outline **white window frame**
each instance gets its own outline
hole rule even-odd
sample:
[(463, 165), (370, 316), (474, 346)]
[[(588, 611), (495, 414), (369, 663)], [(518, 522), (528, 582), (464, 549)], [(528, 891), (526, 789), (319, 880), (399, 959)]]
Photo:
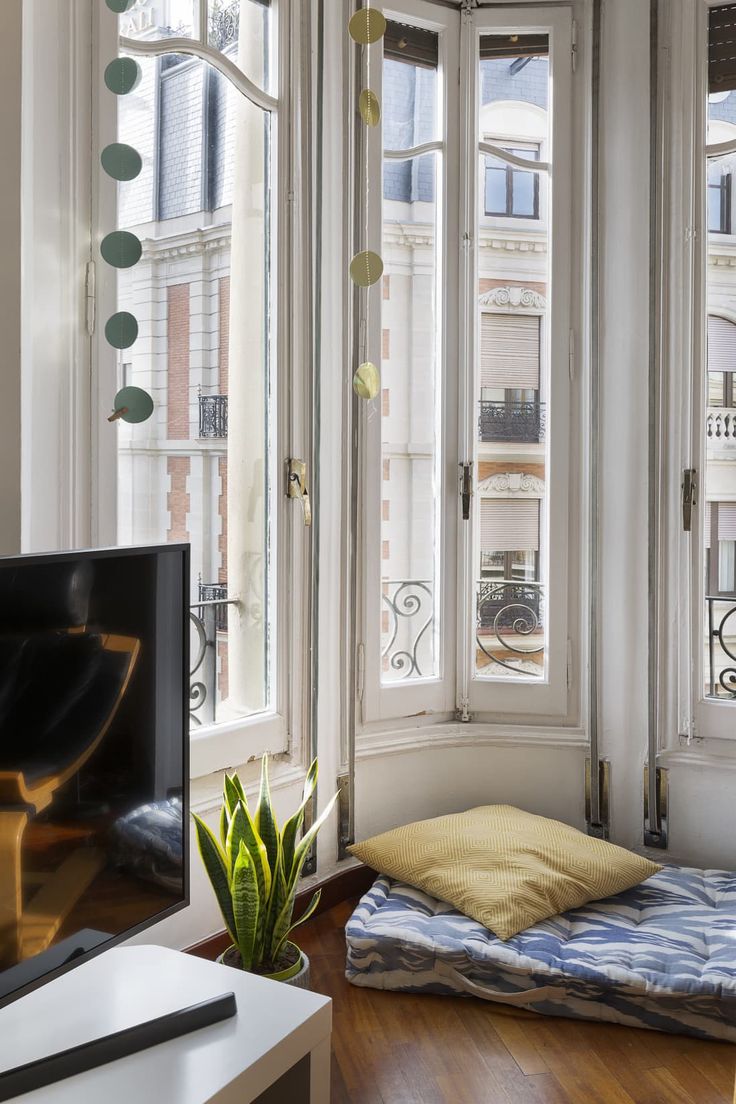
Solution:
[[(448, 45), (461, 23), (457, 86), (447, 77), (445, 110), (448, 119), (446, 164), (468, 164), (464, 185), (454, 174), (445, 172), (445, 221), (449, 242), (469, 240), (467, 250), (447, 250), (445, 281), (449, 289), (456, 261), (460, 296), (445, 306), (444, 364), (454, 370), (443, 372), (443, 508), (441, 628), (442, 653), (440, 677), (380, 685), (380, 634), (380, 418), (363, 416), (362, 483), (364, 494), (363, 525), (360, 543), (363, 577), (360, 639), (364, 649), (358, 687), (365, 733), (385, 731), (391, 721), (418, 727), (455, 717), (487, 726), (512, 724), (578, 729), (582, 716), (587, 635), (582, 626), (588, 584), (582, 548), (587, 491), (580, 474), (586, 450), (582, 421), (585, 399), (583, 380), (587, 365), (589, 273), (589, 222), (590, 104), (572, 103), (574, 85), (582, 99), (588, 91), (589, 61), (573, 70), (573, 20), (589, 23), (590, 9), (583, 3), (476, 9), (458, 16), (435, 4), (406, 0), (399, 11), (386, 12), (388, 17), (441, 31), (440, 61), (450, 65)], [(479, 327), (477, 259), (472, 239), (483, 220), (478, 204), (482, 173), (473, 171), (473, 157), (482, 169), (478, 153), (477, 40), (481, 34), (519, 30), (549, 32), (556, 105), (551, 119), (550, 142), (554, 149), (556, 185), (552, 198), (551, 221), (554, 239), (550, 285), (554, 301), (551, 334), (543, 332), (543, 347), (551, 341), (550, 391), (545, 397), (551, 411), (550, 463), (546, 481), (548, 538), (545, 547), (554, 549), (550, 570), (545, 577), (549, 623), (547, 680), (476, 679), (473, 674), (475, 619), (473, 533), (480, 512), (478, 499), (471, 506), (472, 525), (459, 521), (458, 462), (474, 456), (476, 429), (475, 362)], [(374, 236), (369, 247), (380, 251), (380, 198), (371, 207)], [(546, 184), (540, 180), (540, 220), (508, 220), (537, 229), (549, 220), (543, 219)], [(373, 349), (380, 347), (380, 301), (373, 308)], [(373, 143), (370, 165), (374, 179), (380, 179), (380, 147)], [(451, 383), (456, 363), (469, 366), (456, 390)], [(466, 124), (452, 126), (453, 113)], [(573, 243), (573, 208), (577, 213)]]
[[(657, 652), (653, 659), (658, 680), (655, 701), (657, 746), (662, 764), (684, 758), (731, 755), (736, 737), (736, 703), (705, 698), (705, 561), (704, 540), (706, 448), (707, 368), (706, 350), (708, 314), (728, 316), (728, 311), (707, 301), (708, 232), (707, 227), (706, 142), (708, 81), (707, 34), (708, 9), (721, 0), (673, 0), (660, 11), (659, 57), (661, 73), (657, 107), (661, 138), (657, 156), (657, 179), (661, 195), (658, 212), (658, 248), (664, 276), (659, 302), (662, 319), (657, 365), (659, 384), (657, 420), (658, 459), (651, 476), (665, 488), (654, 519), (655, 558), (660, 596), (656, 633)], [(681, 485), (685, 468), (696, 469), (696, 498), (690, 533), (683, 531)]]
[[(441, 331), (441, 355), (436, 369), (441, 393), (438, 444), (445, 454), (440, 463), (440, 531), (435, 583), (438, 589), (434, 607), (439, 616), (437, 676), (390, 683), (381, 681), (381, 541), (381, 420), (362, 404), (362, 486), (364, 490), (364, 520), (362, 548), (362, 618), (365, 668), (362, 674), (362, 721), (371, 722), (421, 714), (432, 717), (450, 717), (454, 707), (455, 691), (453, 642), (456, 610), (453, 585), (455, 560), (454, 509), (447, 510), (448, 488), (456, 487), (456, 468), (450, 460), (456, 435), (456, 401), (451, 391), (448, 367), (455, 363), (457, 315), (451, 289), (458, 286), (459, 270), (457, 255), (445, 244), (459, 236), (458, 194), (448, 167), (458, 164), (459, 148), (457, 120), (458, 106), (459, 35), (457, 15), (427, 0), (405, 0), (400, 9), (384, 9), (387, 19), (408, 23), (434, 31), (439, 37), (438, 100), (441, 105), (441, 142), (436, 144), (442, 158), (441, 187), (437, 202), (437, 232), (438, 284), (445, 294), (438, 295), (437, 316)], [(382, 128), (376, 127), (370, 138), (368, 171), (372, 184), (369, 225), (372, 241), (368, 247), (382, 253), (383, 152)], [(369, 343), (374, 363), (380, 363), (381, 335), (381, 281), (372, 290)], [(378, 96), (382, 96), (382, 63), (371, 66), (371, 83)]]
[[(238, 720), (190, 728), (191, 775), (195, 778), (248, 761), (266, 751), (275, 754), (293, 751), (301, 758), (309, 741), (310, 708), (311, 570), (311, 530), (305, 527), (300, 503), (286, 499), (286, 461), (290, 456), (311, 460), (310, 230), (309, 201), (310, 153), (308, 129), (305, 124), (310, 54), (299, 4), (291, 0), (273, 0), (272, 15), (278, 37), (278, 87), (274, 93), (274, 148), (277, 165), (272, 218), (277, 240), (277, 261), (271, 292), (277, 318), (274, 329), (276, 440), (268, 459), (273, 489), (271, 524), (274, 532), (277, 601), (270, 606), (275, 616), (277, 639), (274, 650), (276, 670), (272, 708)], [(93, 111), (93, 257), (96, 261), (96, 330), (92, 342), (92, 446), (93, 450), (92, 541), (96, 544), (115, 544), (117, 489), (117, 442), (106, 421), (116, 389), (116, 357), (104, 339), (104, 320), (117, 309), (115, 273), (100, 259), (98, 244), (106, 232), (116, 227), (117, 211), (115, 186), (99, 167), (99, 150), (116, 135), (116, 104), (103, 85), (104, 67), (119, 51), (117, 18), (101, 3), (94, 20), (96, 101)], [(200, 0), (200, 19), (207, 6)]]

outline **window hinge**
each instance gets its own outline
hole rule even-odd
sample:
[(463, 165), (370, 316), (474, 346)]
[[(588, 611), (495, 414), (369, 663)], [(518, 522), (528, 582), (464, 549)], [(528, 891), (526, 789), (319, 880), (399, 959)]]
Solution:
[(365, 681), (365, 648), (363, 643), (359, 643), (357, 649), (357, 696), (359, 701), (363, 702)]
[(569, 638), (567, 641), (567, 686), (569, 690), (572, 686), (573, 674), (573, 663), (572, 642)]
[(575, 377), (575, 334), (572, 328), (569, 332), (569, 378), (572, 383)]
[(466, 697), (460, 699), (459, 705), (456, 711), (456, 720), (462, 723), (469, 723), (472, 719), (472, 715), (469, 710), (469, 699)]
[(470, 519), (471, 500), (473, 493), (472, 478), (473, 462), (464, 462), (460, 464), (460, 491), (462, 511), (462, 518), (465, 522)]
[(681, 487), (682, 491), (682, 518), (683, 530), (686, 532), (691, 532), (692, 526), (692, 510), (697, 504), (697, 490), (696, 469), (693, 468), (683, 469), (683, 479)]
[(577, 53), (578, 49), (577, 42), (577, 20), (572, 20), (571, 37), (571, 67), (573, 74), (576, 70), (577, 66)]
[(307, 466), (305, 460), (290, 458), (287, 462), (287, 476), (286, 491), (287, 497), (300, 500), (302, 505), (305, 527), (310, 527), (312, 523), (312, 514), (311, 503), (306, 483)]
[(86, 265), (85, 281), (86, 328), (88, 336), (94, 336), (96, 329), (96, 266), (94, 260), (89, 260)]

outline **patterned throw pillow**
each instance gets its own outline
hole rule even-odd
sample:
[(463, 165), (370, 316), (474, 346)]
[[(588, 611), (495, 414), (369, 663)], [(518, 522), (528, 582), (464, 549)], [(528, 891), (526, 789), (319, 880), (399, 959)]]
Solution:
[(591, 837), (563, 823), (532, 814), (508, 805), (490, 805), (397, 828), (350, 847), (351, 853), (381, 873), (414, 886), (449, 903), (505, 940), (545, 918), (633, 887), (661, 869), (659, 865), (613, 844)]

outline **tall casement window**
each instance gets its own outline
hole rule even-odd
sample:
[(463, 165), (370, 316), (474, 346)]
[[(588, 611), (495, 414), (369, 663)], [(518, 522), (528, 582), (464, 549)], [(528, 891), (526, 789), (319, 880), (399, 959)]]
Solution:
[[(119, 29), (123, 50), (136, 57), (143, 77), (132, 93), (116, 98), (101, 92), (99, 131), (105, 138), (136, 146), (142, 157), (142, 172), (116, 188), (101, 176), (99, 222), (135, 234), (143, 244), (140, 262), (112, 276), (103, 270), (97, 279), (103, 327), (98, 336), (99, 375), (107, 403), (117, 384), (147, 389), (156, 403), (152, 420), (138, 425), (106, 426), (100, 438), (98, 540), (123, 544), (189, 540), (192, 550), (192, 648), (191, 729), (196, 738), (239, 739), (239, 752), (286, 749), (292, 717), (288, 691), (296, 675), (290, 659), (300, 631), (300, 603), (291, 597), (303, 573), (306, 541), (299, 516), (284, 499), (284, 460), (303, 432), (305, 412), (290, 405), (292, 367), (301, 334), (295, 327), (299, 264), (298, 218), (285, 216), (287, 197), (299, 195), (298, 164), (291, 147), (301, 88), (291, 80), (289, 0), (212, 0), (204, 5), (188, 0), (139, 2), (110, 29), (106, 13), (101, 33), (110, 40)], [(127, 311), (138, 320), (138, 332), (117, 343), (104, 330), (104, 317)], [(167, 52), (169, 38), (195, 43), (194, 51)], [(204, 9), (208, 25), (198, 24)]]
[[(521, 713), (558, 722), (573, 712), (570, 638), (579, 636), (567, 581), (578, 556), (579, 519), (569, 522), (570, 449), (580, 430), (571, 426), (571, 353), (580, 306), (571, 301), (571, 271), (585, 269), (585, 260), (572, 249), (570, 199), (584, 177), (584, 140), (572, 160), (572, 106), (575, 81), (584, 89), (583, 73), (574, 73), (573, 7), (482, 9), (460, 15), (421, 0), (408, 0), (390, 15), (381, 72), (383, 124), (367, 158), (372, 189), (368, 214), (385, 266), (382, 285), (374, 290), (367, 330), (370, 358), (381, 365), (382, 396), (365, 410), (365, 503), (361, 685), (363, 721), (453, 714), (464, 720)], [(580, 199), (577, 242), (584, 240), (585, 203)]]
[(702, 735), (736, 735), (736, 399), (733, 392), (736, 373), (736, 281), (726, 260), (731, 240), (731, 177), (736, 148), (736, 67), (731, 46), (736, 28), (736, 5), (718, 5), (708, 11), (707, 90), (707, 113), (703, 169), (707, 239), (702, 260), (705, 273), (702, 298), (699, 306), (705, 350), (695, 377), (695, 408), (701, 411), (696, 423), (700, 431), (702, 527), (697, 552), (693, 553), (701, 614), (694, 638), (700, 642), (696, 655), (696, 730)]

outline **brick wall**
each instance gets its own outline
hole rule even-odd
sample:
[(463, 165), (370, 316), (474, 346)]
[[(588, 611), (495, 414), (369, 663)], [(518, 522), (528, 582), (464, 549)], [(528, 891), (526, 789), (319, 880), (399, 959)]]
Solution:
[(185, 542), (189, 540), (189, 534), (187, 524), (187, 517), (190, 507), (190, 497), (187, 491), (187, 481), (191, 468), (190, 456), (168, 456), (167, 461), (167, 470), (169, 477), (169, 490), (167, 496), (167, 509), (169, 513), (169, 528), (167, 534), (167, 540), (171, 542)]
[(167, 402), (167, 437), (171, 440), (188, 440), (190, 435), (189, 392), (190, 360), (190, 284), (171, 285), (167, 290), (168, 313), (167, 334), (168, 371), (167, 376), (168, 391)]

